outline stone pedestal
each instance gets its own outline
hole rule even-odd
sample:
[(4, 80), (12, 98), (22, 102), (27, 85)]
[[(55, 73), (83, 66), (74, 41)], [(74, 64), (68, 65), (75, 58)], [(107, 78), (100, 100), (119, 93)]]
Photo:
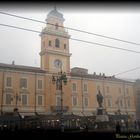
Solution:
[(97, 115), (96, 118), (96, 122), (108, 122), (109, 120), (108, 115)]
[(101, 108), (97, 108), (97, 115), (103, 115), (103, 109)]
[(97, 108), (96, 122), (98, 126), (98, 129), (102, 130), (107, 128), (108, 122), (109, 122), (109, 118), (107, 114), (106, 115), (106, 110), (103, 108)]
[(103, 108), (97, 108), (97, 115), (106, 115), (106, 110)]

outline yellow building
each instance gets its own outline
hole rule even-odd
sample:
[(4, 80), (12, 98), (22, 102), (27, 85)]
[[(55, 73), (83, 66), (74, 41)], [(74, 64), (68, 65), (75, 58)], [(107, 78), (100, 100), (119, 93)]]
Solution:
[[(0, 107), (1, 113), (6, 112), (13, 112), (14, 108), (18, 108), (18, 110), (22, 115), (32, 114), (36, 112), (42, 114), (47, 114), (56, 113), (61, 110), (61, 103), (63, 103), (63, 108), (66, 114), (71, 114), (71, 113), (83, 116), (83, 115), (88, 116), (95, 115), (98, 107), (96, 96), (99, 90), (104, 97), (103, 102), (103, 106), (106, 110), (108, 114), (115, 114), (119, 110), (123, 114), (127, 113), (135, 117), (136, 110), (134, 96), (134, 83), (101, 74), (97, 75), (97, 73), (89, 74), (87, 69), (77, 67), (70, 69), (70, 60), (71, 54), (69, 51), (69, 40), (70, 36), (63, 26), (64, 20), (63, 15), (54, 8), (47, 16), (46, 23), (46, 27), (42, 31), (40, 35), (41, 37), (41, 50), (40, 54), (41, 60), (41, 67), (31, 67), (27, 66), (15, 65), (14, 62), (11, 64), (6, 64), (0, 63)], [(67, 84), (62, 83), (62, 95), (59, 88), (56, 88), (56, 80), (54, 85), (52, 81), (53, 76), (56, 78), (60, 77), (61, 72), (66, 74), (67, 78)]]
[(140, 119), (140, 79), (137, 79), (134, 86), (135, 99), (136, 105), (136, 117), (139, 121)]

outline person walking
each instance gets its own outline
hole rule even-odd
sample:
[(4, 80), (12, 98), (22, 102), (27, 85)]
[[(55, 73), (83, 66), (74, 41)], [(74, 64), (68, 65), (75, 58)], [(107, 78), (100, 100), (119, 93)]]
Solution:
[(117, 121), (116, 126), (116, 132), (119, 133), (121, 132), (121, 126), (119, 122), (120, 121)]

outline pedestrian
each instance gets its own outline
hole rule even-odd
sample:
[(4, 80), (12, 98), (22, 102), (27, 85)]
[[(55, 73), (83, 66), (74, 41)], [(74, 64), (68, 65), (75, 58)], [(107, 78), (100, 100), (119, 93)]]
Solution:
[(85, 132), (88, 132), (88, 127), (86, 123), (85, 126)]
[(137, 121), (135, 119), (134, 124), (134, 128), (137, 129)]
[(117, 121), (116, 126), (116, 132), (119, 133), (121, 132), (121, 127), (119, 121)]

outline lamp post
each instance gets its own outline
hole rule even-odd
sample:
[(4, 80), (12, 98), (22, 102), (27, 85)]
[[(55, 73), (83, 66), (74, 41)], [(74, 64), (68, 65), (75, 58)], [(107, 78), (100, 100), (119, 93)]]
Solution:
[(57, 74), (59, 75), (55, 76), (53, 74), (52, 79), (52, 83), (55, 84), (56, 84), (56, 89), (61, 91), (61, 132), (64, 132), (64, 128), (63, 115), (63, 82), (65, 86), (67, 83), (67, 79), (66, 74), (64, 71), (63, 73), (61, 69), (61, 72)]

